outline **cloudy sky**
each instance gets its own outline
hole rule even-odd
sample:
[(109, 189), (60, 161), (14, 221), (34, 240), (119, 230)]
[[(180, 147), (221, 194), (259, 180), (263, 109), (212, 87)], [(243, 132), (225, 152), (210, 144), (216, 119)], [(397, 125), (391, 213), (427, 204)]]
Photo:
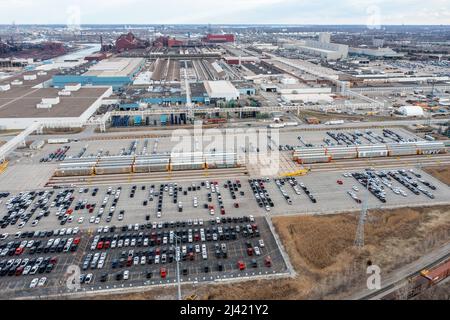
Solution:
[(78, 22), (85, 24), (172, 24), (180, 23), (205, 24), (257, 24), (261, 23), (270, 24), (378, 24), (386, 25), (391, 24), (450, 24), (450, 0), (289, 0), (0, 0), (0, 24), (58, 24), (71, 24)]

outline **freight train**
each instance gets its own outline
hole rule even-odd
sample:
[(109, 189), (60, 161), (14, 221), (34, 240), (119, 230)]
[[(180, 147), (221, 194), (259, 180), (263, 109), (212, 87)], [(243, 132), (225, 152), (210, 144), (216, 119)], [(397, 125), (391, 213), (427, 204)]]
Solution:
[(408, 279), (407, 290), (400, 290), (403, 292), (395, 291), (388, 294), (381, 299), (388, 300), (409, 299), (414, 297), (449, 277), (450, 275), (450, 258), (444, 262), (429, 269), (422, 270), (419, 274), (415, 275)]
[(327, 147), (306, 148), (304, 147), (295, 149), (293, 153), (293, 160), (301, 164), (325, 163), (334, 160), (366, 158), (383, 157), (392, 157), (416, 155), (421, 155), (442, 154), (447, 152), (446, 145), (442, 142), (420, 141), (422, 142), (402, 143), (376, 144), (372, 145), (343, 146)]
[(236, 153), (200, 153), (196, 154), (187, 153), (181, 154), (154, 154), (146, 156), (138, 155), (140, 156), (130, 155), (101, 157), (97, 157), (78, 159), (68, 159), (60, 164), (56, 170), (54, 175), (58, 177), (73, 176), (106, 175), (104, 174), (122, 174), (139, 173), (162, 172), (188, 170), (210, 169), (221, 168), (233, 168), (238, 166)]

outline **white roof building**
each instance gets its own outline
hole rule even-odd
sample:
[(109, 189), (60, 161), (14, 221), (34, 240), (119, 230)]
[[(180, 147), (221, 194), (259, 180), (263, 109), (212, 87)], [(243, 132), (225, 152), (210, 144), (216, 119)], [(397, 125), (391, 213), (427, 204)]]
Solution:
[(204, 81), (204, 85), (208, 95), (210, 99), (223, 99), (227, 101), (233, 100), (237, 100), (241, 94), (239, 92), (230, 81)]
[(422, 107), (418, 106), (414, 106), (408, 105), (409, 106), (404, 106), (400, 107), (398, 111), (403, 115), (408, 116), (418, 116), (422, 117), (424, 116), (424, 112)]

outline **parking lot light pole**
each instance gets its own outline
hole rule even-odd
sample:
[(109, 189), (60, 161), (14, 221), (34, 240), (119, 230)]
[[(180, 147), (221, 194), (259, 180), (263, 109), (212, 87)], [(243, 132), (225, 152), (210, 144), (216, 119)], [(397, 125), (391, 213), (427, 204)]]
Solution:
[[(177, 288), (178, 286), (177, 296), (178, 300), (182, 300), (181, 292), (180, 273), (180, 265), (179, 267), (180, 261), (180, 251), (181, 239), (180, 237), (175, 235), (176, 253), (176, 263), (177, 281)], [(180, 240), (180, 246), (178, 243)]]

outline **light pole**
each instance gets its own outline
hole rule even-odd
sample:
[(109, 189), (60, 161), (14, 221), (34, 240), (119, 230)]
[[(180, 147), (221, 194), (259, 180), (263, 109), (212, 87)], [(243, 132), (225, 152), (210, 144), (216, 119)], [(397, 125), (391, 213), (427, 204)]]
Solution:
[(180, 273), (180, 247), (178, 243), (179, 241), (181, 245), (181, 239), (179, 236), (175, 235), (176, 255), (175, 257), (176, 261), (177, 283), (177, 296), (178, 300), (182, 300), (181, 292)]

